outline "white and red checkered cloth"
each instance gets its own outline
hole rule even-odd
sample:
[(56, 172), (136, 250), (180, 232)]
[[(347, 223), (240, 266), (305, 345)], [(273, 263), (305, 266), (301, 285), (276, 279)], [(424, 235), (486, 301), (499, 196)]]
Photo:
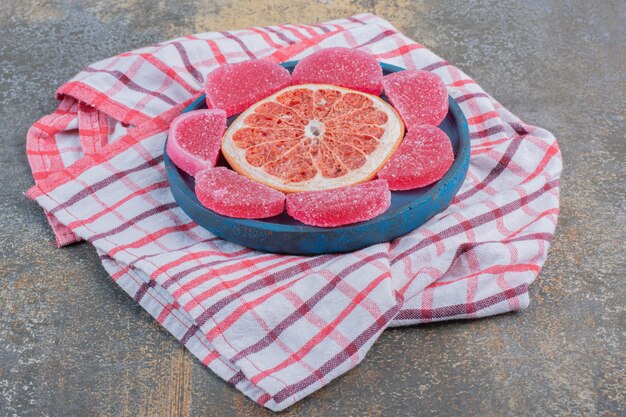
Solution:
[[(42, 206), (61, 246), (84, 239), (94, 245), (111, 277), (208, 367), (258, 403), (273, 410), (282, 410), (357, 365), (384, 328), (442, 320), (481, 317), (527, 308), (528, 287), (540, 271), (557, 221), (561, 159), (556, 139), (546, 130), (525, 124), (489, 96), (466, 74), (400, 33), (390, 23), (374, 15), (366, 14), (316, 25), (284, 25), (216, 33), (200, 33), (132, 51), (90, 65), (58, 90), (59, 109), (35, 123), (28, 133), (27, 152), (36, 184), (27, 194)], [(202, 93), (204, 76), (220, 64), (264, 57), (277, 62), (299, 59), (323, 47), (346, 46), (366, 50), (382, 62), (432, 71), (440, 75), (468, 118), (472, 145), (470, 167), (466, 181), (450, 207), (413, 232), (390, 243), (378, 244), (350, 254), (299, 257), (256, 252), (218, 238), (191, 221), (176, 204), (168, 187), (163, 164), (163, 147), (170, 121)]]

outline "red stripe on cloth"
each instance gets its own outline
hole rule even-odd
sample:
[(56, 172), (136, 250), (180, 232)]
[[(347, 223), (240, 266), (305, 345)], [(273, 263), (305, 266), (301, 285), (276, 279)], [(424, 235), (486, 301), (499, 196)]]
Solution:
[(155, 98), (159, 99), (168, 104), (173, 106), (177, 104), (176, 101), (162, 93), (161, 93), (147, 89), (141, 86), (136, 83), (125, 74), (119, 71), (99, 69), (95, 69), (90, 67), (86, 67), (83, 71), (91, 73), (100, 73), (109, 75), (120, 81), (122, 85), (128, 88), (133, 91), (149, 95)]
[(494, 265), (477, 271), (457, 279), (442, 281), (436, 281), (429, 285), (433, 287), (433, 288), (442, 287), (461, 281), (468, 280), (475, 277), (479, 277), (483, 275), (493, 275), (508, 272), (539, 272), (541, 268), (537, 265), (528, 263), (520, 263), (518, 264)]
[[(296, 43), (297, 42), (291, 39), (290, 39), (284, 34), (268, 26), (262, 28), (262, 29), (270, 32), (275, 34), (278, 38), (282, 40), (289, 45)], [(283, 46), (279, 46), (277, 47), (281, 47)]]
[[(198, 89), (188, 83), (185, 79), (181, 77), (179, 73), (159, 59), (155, 55), (147, 53), (143, 53), (138, 55), (164, 74), (173, 80), (187, 91), (192, 94), (197, 95)], [(200, 82), (202, 83), (202, 79)]]
[(38, 189), (37, 193), (48, 193), (58, 186), (67, 182), (77, 177), (90, 168), (120, 153), (133, 146), (140, 141), (163, 131), (167, 129), (172, 119), (176, 116), (196, 98), (192, 98), (180, 104), (168, 111), (152, 119), (147, 123), (142, 124), (142, 126), (131, 129), (127, 134), (117, 141), (104, 147), (99, 154), (87, 155), (79, 160), (70, 167), (60, 172), (53, 173), (42, 182), (37, 184)]
[(298, 382), (287, 387), (278, 392), (273, 398), (277, 403), (281, 403), (293, 395), (305, 389), (317, 381), (323, 378), (347, 360), (358, 352), (358, 350), (366, 344), (379, 333), (386, 328), (388, 324), (397, 314), (400, 308), (401, 302), (398, 302), (398, 304), (389, 310), (381, 317), (360, 334), (354, 338), (354, 342), (327, 361), (314, 373), (306, 377)]
[(333, 31), (320, 35), (313, 38), (308, 39), (301, 42), (281, 49), (265, 58), (274, 62), (282, 62), (287, 61), (296, 55), (300, 53), (313, 46), (317, 45), (325, 39), (337, 34), (342, 31)]
[(257, 274), (262, 274), (282, 266), (296, 262), (296, 259), (285, 259), (281, 261), (262, 268), (258, 268), (258, 264), (281, 258), (280, 256), (272, 254), (255, 258), (256, 259), (248, 259), (243, 256), (251, 252), (248, 248), (239, 252), (233, 254), (232, 259), (241, 257), (238, 265), (229, 264), (218, 268), (211, 268), (212, 266), (222, 264), (227, 260), (223, 259), (216, 261), (199, 263), (199, 258), (194, 260), (198, 261), (198, 264), (170, 276), (163, 284), (164, 288), (168, 288), (173, 284), (192, 273), (202, 270), (206, 270), (207, 272), (187, 282), (183, 286), (179, 285), (173, 294), (177, 297), (192, 290), (196, 287), (222, 275), (250, 268), (254, 271), (235, 279), (226, 281), (216, 280), (214, 286), (209, 288), (186, 305), (187, 309), (191, 309), (208, 298), (222, 291), (229, 290), (257, 276)]
[(311, 26), (299, 24), (294, 24), (293, 26), (300, 28), (304, 30), (310, 35), (313, 37), (318, 36), (319, 34), (313, 30)]
[[(293, 312), (267, 333), (265, 337), (252, 345), (239, 351), (235, 356), (229, 360), (234, 363), (246, 356), (260, 351), (278, 339), (281, 333), (297, 321), (313, 310), (313, 307), (322, 301), (345, 277), (354, 272), (369, 262), (383, 258), (379, 255), (374, 255), (349, 266), (341, 271), (331, 280)], [(218, 325), (221, 328), (229, 328), (245, 311), (235, 311)], [(352, 299), (364, 299), (367, 294), (359, 291)], [(209, 340), (215, 337), (214, 330), (207, 335)], [(254, 305), (249, 306), (254, 308)]]
[[(435, 240), (448, 238), (464, 232), (466, 228), (461, 224), (457, 224), (446, 229), (435, 235), (426, 238), (421, 241), (415, 246), (410, 248), (393, 258), (390, 262), (393, 265), (405, 257), (427, 246)], [(499, 211), (499, 215), (505, 215), (521, 208), (521, 207), (538, 198), (546, 192), (559, 186), (559, 180), (554, 180), (547, 183), (540, 189), (526, 196), (502, 206)], [(492, 210), (483, 214), (473, 217), (467, 221), (472, 227), (476, 228), (489, 222), (495, 220), (496, 216)]]
[(94, 89), (89, 85), (76, 81), (71, 81), (61, 86), (57, 91), (57, 97), (67, 96), (72, 97), (89, 105), (103, 111), (115, 119), (130, 125), (137, 126), (150, 121), (149, 116), (133, 109), (128, 108), (107, 95)]
[(545, 168), (552, 158), (560, 152), (559, 147), (556, 140), (550, 147), (545, 154), (540, 162), (535, 169), (521, 184), (524, 184), (530, 181), (536, 177), (543, 172)]
[[(467, 304), (463, 303), (434, 309), (402, 309), (393, 320), (399, 321), (408, 320), (412, 321), (426, 319), (436, 319), (460, 317), (466, 315), (468, 309)], [(472, 310), (475, 312), (488, 308), (494, 305), (512, 298), (525, 294), (528, 290), (528, 284), (522, 284), (513, 288), (490, 296), (473, 303)]]
[(108, 122), (106, 114), (99, 111), (94, 108), (83, 103), (79, 103), (78, 112), (79, 133), (82, 150), (84, 154), (91, 154), (99, 152), (108, 142)]
[(396, 49), (389, 51), (381, 53), (373, 54), (378, 59), (388, 59), (407, 54), (414, 50), (424, 48), (422, 45), (416, 44), (407, 44), (409, 45), (404, 45)]
[(476, 84), (476, 82), (474, 80), (470, 79), (463, 79), (454, 82), (450, 84), (448, 84), (448, 86), (453, 87), (458, 87), (469, 84)]
[(229, 32), (220, 32), (221, 34), (230, 39), (236, 42), (241, 48), (248, 56), (248, 57), (252, 59), (256, 59), (256, 56), (250, 50), (243, 41), (233, 34)]
[[(277, 49), (281, 49), (284, 45), (279, 44), (273, 41), (273, 39), (263, 30), (259, 28), (252, 27), (250, 30), (262, 36), (265, 41), (271, 46)], [(294, 42), (289, 40), (288, 44), (294, 44), (292, 43)]]
[(502, 133), (505, 131), (503, 126), (501, 125), (497, 125), (490, 127), (483, 130), (470, 133), (470, 139), (474, 140), (476, 139), (480, 139), (489, 137), (498, 133)]
[(502, 157), (497, 163), (496, 165), (482, 181), (470, 189), (456, 196), (457, 201), (462, 201), (474, 195), (483, 189), (492, 182), (500, 175), (501, 175), (511, 162), (521, 143), (521, 138), (517, 138), (512, 140)]
[[(133, 226), (137, 223), (150, 217), (172, 209), (178, 207), (177, 203), (173, 202), (163, 204), (149, 209), (141, 213), (126, 221), (118, 226), (104, 232), (92, 236), (88, 239), (92, 243), (100, 239), (106, 238), (111, 236), (122, 232)], [(105, 210), (110, 211), (108, 208)]]
[[(266, 275), (238, 290), (236, 294), (231, 294), (217, 301), (212, 303), (210, 307), (203, 312), (196, 320), (201, 327), (218, 312), (226, 306), (239, 297), (257, 290), (273, 286), (285, 280), (292, 278), (295, 274), (310, 270), (329, 261), (333, 255), (322, 255), (307, 261), (301, 262), (291, 267)], [(197, 298), (196, 302), (202, 302), (204, 294)]]
[(78, 222), (73, 222), (67, 225), (69, 226), (67, 227), (74, 228), (78, 227), (82, 224), (87, 224), (91, 223), (105, 215), (117, 209), (124, 204), (133, 199), (144, 194), (146, 194), (158, 189), (166, 188), (169, 184), (167, 181), (162, 181), (150, 185), (145, 187), (130, 194), (126, 196), (114, 204), (109, 206), (105, 209), (98, 212), (86, 219)]
[(187, 70), (196, 80), (201, 86), (205, 79), (195, 66), (193, 66), (186, 51), (180, 42), (173, 42), (174, 47), (178, 52)]
[[(308, 39), (308, 37), (304, 35), (298, 30), (294, 27), (292, 27), (297, 25), (278, 25), (279, 28), (283, 29), (288, 31), (298, 38), (299, 40), (303, 40)], [(314, 37), (317, 34), (313, 34)]]
[(215, 41), (211, 40), (206, 40), (206, 41), (214, 55), (219, 65), (223, 65), (227, 62), (220, 48)]
[(127, 253), (129, 249), (137, 249), (154, 242), (158, 240), (159, 238), (172, 233), (180, 232), (184, 232), (198, 226), (193, 222), (188, 222), (190, 223), (181, 224), (164, 228), (158, 231), (148, 235), (140, 239), (128, 244), (118, 246), (109, 251), (109, 255), (113, 257), (121, 251), (126, 251)]
[(390, 272), (385, 272), (377, 277), (372, 281), (350, 301), (347, 307), (340, 312), (335, 319), (313, 337), (308, 340), (302, 347), (277, 365), (254, 376), (250, 379), (252, 383), (256, 384), (270, 375), (285, 368), (294, 363), (300, 361), (319, 343), (333, 330), (342, 323), (355, 308), (359, 305), (360, 301), (373, 291), (385, 280), (391, 278)]
[(494, 118), (499, 117), (499, 113), (496, 110), (488, 112), (472, 117), (468, 118), (467, 121), (469, 125), (472, 125), (484, 123), (486, 121)]

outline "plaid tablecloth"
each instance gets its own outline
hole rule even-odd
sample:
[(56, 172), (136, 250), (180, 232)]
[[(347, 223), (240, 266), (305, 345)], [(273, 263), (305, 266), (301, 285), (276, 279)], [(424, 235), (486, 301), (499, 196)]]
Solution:
[[(384, 328), (450, 319), (475, 318), (527, 308), (529, 284), (539, 275), (557, 219), (561, 158), (556, 140), (548, 131), (524, 123), (494, 100), (468, 76), (421, 45), (404, 36), (387, 21), (374, 15), (365, 14), (315, 25), (284, 25), (191, 35), (128, 52), (88, 66), (58, 90), (59, 108), (39, 121), (28, 131), (27, 152), (36, 185), (26, 193), (43, 208), (61, 246), (85, 239), (95, 247), (107, 271), (121, 287), (187, 347), (205, 365), (262, 406), (281, 411), (358, 364)], [(260, 253), (220, 239), (195, 224), (179, 209), (169, 190), (163, 166), (163, 147), (170, 121), (201, 93), (206, 74), (221, 64), (263, 57), (278, 62), (301, 58), (323, 47), (344, 46), (366, 50), (382, 62), (432, 71), (440, 75), (468, 118), (472, 145), (470, 167), (466, 181), (450, 207), (417, 230), (390, 243), (379, 244), (350, 254), (302, 257)]]

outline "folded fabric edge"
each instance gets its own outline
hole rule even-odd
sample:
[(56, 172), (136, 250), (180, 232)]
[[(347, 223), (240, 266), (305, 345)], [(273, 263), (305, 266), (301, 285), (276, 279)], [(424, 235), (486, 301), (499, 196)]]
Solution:
[[(345, 371), (326, 379), (320, 384), (313, 383), (303, 386), (298, 386), (296, 392), (289, 392), (285, 395), (285, 390), (281, 390), (274, 397), (257, 385), (250, 381), (242, 370), (218, 352), (216, 348), (208, 341), (203, 331), (185, 310), (172, 297), (170, 293), (141, 271), (125, 266), (102, 252), (97, 250), (105, 269), (113, 278), (115, 282), (162, 326), (169, 332), (201, 362), (225, 381), (232, 385), (256, 403), (273, 411), (282, 411), (319, 389), (334, 379), (344, 374)], [(401, 303), (390, 310), (387, 315), (387, 323), (397, 314)], [(377, 332), (379, 334), (388, 326), (382, 325)], [(362, 353), (359, 357), (358, 363), (366, 356)], [(365, 351), (369, 350), (369, 346), (365, 346)], [(377, 340), (377, 335), (371, 341)]]

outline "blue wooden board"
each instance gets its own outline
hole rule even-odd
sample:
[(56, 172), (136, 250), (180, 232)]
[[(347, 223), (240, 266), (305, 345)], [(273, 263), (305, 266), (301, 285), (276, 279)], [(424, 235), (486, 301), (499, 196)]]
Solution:
[[(449, 171), (437, 182), (427, 187), (406, 191), (392, 191), (391, 207), (384, 213), (368, 221), (335, 228), (324, 228), (307, 226), (288, 216), (286, 212), (271, 218), (255, 220), (231, 218), (216, 213), (204, 207), (198, 200), (194, 192), (194, 179), (174, 165), (166, 153), (164, 158), (166, 171), (173, 196), (184, 212), (199, 225), (227, 240), (261, 251), (290, 254), (305, 255), (346, 252), (357, 250), (378, 243), (390, 241), (415, 229), (446, 208), (458, 191), (466, 176), (469, 164), (470, 146), (469, 132), (466, 119), (457, 103), (449, 96), (450, 109), (446, 117), (439, 127), (449, 136), (454, 150), (455, 160)], [(184, 112), (206, 108), (204, 95), (187, 107)], [(386, 74), (403, 70), (403, 68), (381, 63), (382, 70)], [(282, 65), (291, 71), (297, 62), (287, 62)], [(229, 125), (236, 116), (228, 119)], [(220, 163), (226, 165), (225, 161)]]

